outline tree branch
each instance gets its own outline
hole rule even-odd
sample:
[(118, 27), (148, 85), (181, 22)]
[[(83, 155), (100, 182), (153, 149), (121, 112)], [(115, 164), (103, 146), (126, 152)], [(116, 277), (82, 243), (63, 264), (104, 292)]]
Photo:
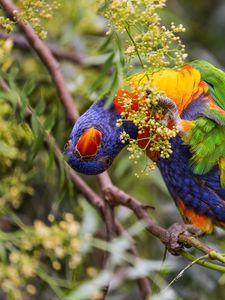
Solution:
[(129, 208), (134, 212), (138, 219), (142, 221), (143, 222), (145, 227), (155, 236), (159, 238), (163, 243), (167, 243), (169, 238), (168, 231), (157, 224), (150, 219), (148, 214), (146, 208), (150, 207), (145, 205), (144, 205), (140, 202), (123, 191), (117, 187), (113, 185), (107, 173), (103, 173), (99, 178), (101, 187), (102, 190), (105, 195), (105, 198), (113, 205), (121, 205), (125, 206)]
[(26, 23), (21, 22), (15, 14), (15, 11), (18, 11), (18, 8), (13, 4), (11, 0), (1, 0), (0, 3), (3, 8), (7, 14), (12, 20), (16, 20), (18, 25), (28, 41), (30, 45), (35, 51), (38, 55), (48, 70), (55, 84), (58, 93), (62, 103), (66, 111), (67, 117), (70, 121), (74, 123), (77, 118), (78, 118), (79, 114), (74, 105), (73, 100), (68, 90), (62, 74), (58, 63), (47, 46), (41, 41), (35, 33), (33, 29), (28, 23), (24, 24)]
[[(114, 205), (122, 205), (127, 207), (133, 211), (136, 215), (139, 220), (142, 221), (146, 229), (152, 234), (160, 239), (163, 244), (168, 245), (170, 238), (170, 232), (154, 222), (150, 218), (146, 210), (146, 206), (136, 199), (132, 197), (117, 187), (113, 185), (110, 179), (107, 174), (104, 174), (104, 177), (100, 178), (101, 182), (101, 186), (107, 200)], [(206, 254), (208, 254), (211, 259), (215, 259), (225, 264), (225, 257), (223, 256), (215, 250), (209, 247), (193, 236), (187, 236), (181, 233), (178, 238), (179, 242), (184, 245), (193, 247)], [(109, 178), (104, 178), (107, 176)]]

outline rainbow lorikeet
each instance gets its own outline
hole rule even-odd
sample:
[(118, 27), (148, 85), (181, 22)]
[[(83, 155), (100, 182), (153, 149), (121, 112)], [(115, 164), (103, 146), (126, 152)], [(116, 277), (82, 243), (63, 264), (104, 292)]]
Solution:
[[(171, 69), (162, 70), (150, 75), (153, 85), (166, 96), (165, 99), (169, 99), (169, 104), (176, 107), (177, 117), (173, 119), (178, 121), (179, 133), (171, 139), (172, 153), (169, 158), (163, 158), (158, 155), (157, 151), (151, 152), (150, 144), (146, 149), (146, 154), (156, 163), (175, 202), (183, 218), (185, 223), (191, 224), (206, 233), (211, 233), (215, 225), (225, 228), (225, 73), (204, 60), (196, 60), (177, 70)], [(79, 119), (74, 126), (69, 139), (65, 146), (65, 154), (69, 156), (68, 163), (79, 172), (87, 174), (97, 174), (106, 170), (111, 164), (116, 156), (127, 143), (121, 143), (120, 135), (124, 131), (136, 139), (139, 135), (137, 128), (134, 123), (129, 121), (123, 122), (121, 127), (117, 127), (116, 122), (124, 108), (118, 103), (117, 96), (124, 92), (119, 90), (114, 102), (110, 107), (106, 108), (104, 99), (92, 105)], [(148, 80), (143, 74), (133, 75), (134, 85), (137, 80), (147, 81)], [(171, 119), (167, 124), (171, 123)]]

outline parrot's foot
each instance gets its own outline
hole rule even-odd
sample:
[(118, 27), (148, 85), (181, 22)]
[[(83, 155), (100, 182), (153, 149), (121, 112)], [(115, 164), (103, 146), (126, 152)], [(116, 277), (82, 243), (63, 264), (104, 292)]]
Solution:
[(171, 254), (176, 255), (184, 246), (183, 244), (179, 242), (179, 235), (182, 234), (186, 235), (187, 236), (191, 236), (198, 237), (203, 235), (204, 233), (202, 230), (192, 225), (188, 224), (181, 224), (175, 223), (168, 229), (169, 235), (169, 240), (166, 244), (166, 246), (168, 250)]
[(160, 96), (157, 100), (158, 100), (158, 104), (165, 107), (167, 110), (167, 111), (162, 122), (167, 126), (169, 120), (172, 120), (175, 126), (178, 131), (181, 131), (182, 127), (181, 126), (181, 118), (180, 118), (176, 103), (172, 100), (169, 98), (164, 96)]

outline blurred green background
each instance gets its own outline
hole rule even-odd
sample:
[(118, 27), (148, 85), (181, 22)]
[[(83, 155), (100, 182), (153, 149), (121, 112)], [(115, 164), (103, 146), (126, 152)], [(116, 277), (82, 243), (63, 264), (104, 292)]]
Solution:
[[(46, 148), (43, 142), (43, 130), (50, 130), (61, 150), (69, 135), (72, 126), (67, 122), (63, 108), (44, 66), (33, 51), (19, 47), (15, 44), (11, 51), (5, 40), (1, 39), (0, 59), (1, 67), (1, 77), (9, 84), (10, 92), (1, 90), (0, 95), (0, 207), (1, 213), (0, 230), (0, 299), (52, 299), (98, 299), (98, 295), (78, 295), (83, 283), (90, 282), (91, 292), (93, 288), (93, 279), (101, 275), (103, 252), (97, 249), (93, 241), (89, 243), (84, 237), (93, 236), (98, 239), (104, 237), (104, 232), (100, 217), (86, 202), (82, 195), (74, 188), (63, 171), (63, 166), (56, 166), (52, 149)], [(119, 276), (128, 266), (122, 259), (118, 264), (107, 300), (140, 300), (136, 283), (132, 276), (137, 277), (145, 271), (152, 282), (153, 294), (152, 299), (186, 299), (198, 300), (215, 299), (223, 299), (225, 291), (225, 275), (196, 265), (192, 267), (165, 292), (160, 293), (167, 285), (188, 263), (184, 258), (168, 256), (163, 264), (164, 247), (158, 240), (135, 225), (137, 220), (126, 208), (118, 208), (117, 213), (118, 217), (134, 236), (143, 264), (133, 266), (129, 273)], [(107, 74), (96, 92), (90, 89), (101, 71), (101, 67), (107, 56), (103, 45), (105, 41), (106, 21), (96, 13), (98, 6), (94, 0), (61, 0), (59, 9), (54, 13), (53, 19), (44, 22), (49, 35), (45, 41), (55, 49), (62, 49), (76, 55), (78, 62), (68, 59), (61, 59), (60, 64), (69, 89), (80, 112), (84, 112), (101, 92), (111, 75)], [(187, 30), (181, 37), (186, 46), (189, 60), (198, 59), (205, 59), (225, 70), (225, 0), (167, 0), (167, 6), (162, 15), (165, 22), (183, 23)], [(125, 149), (118, 157), (109, 171), (114, 183), (138, 199), (155, 207), (155, 211), (150, 211), (151, 217), (162, 226), (167, 227), (174, 223), (182, 221), (158, 171), (154, 171), (147, 177), (137, 179), (134, 175), (136, 167), (128, 160), (128, 154)], [(222, 252), (225, 251), (224, 231), (218, 229), (215, 235), (203, 239), (206, 243)], [(25, 123), (23, 114), (16, 110), (16, 100), (19, 96), (24, 107), (31, 105), (35, 116), (30, 127)], [(126, 248), (122, 242), (116, 241), (114, 245), (115, 256)], [(82, 176), (91, 187), (98, 190), (95, 178)], [(18, 256), (24, 265), (31, 266), (32, 271), (27, 273), (19, 263)], [(57, 238), (46, 246), (46, 240), (53, 236)], [(70, 238), (66, 235), (68, 228), (73, 228)], [(69, 215), (64, 213), (73, 213), (74, 219)], [(75, 247), (73, 243), (83, 245)], [(61, 249), (56, 252), (56, 246)], [(16, 28), (15, 33), (20, 34)]]

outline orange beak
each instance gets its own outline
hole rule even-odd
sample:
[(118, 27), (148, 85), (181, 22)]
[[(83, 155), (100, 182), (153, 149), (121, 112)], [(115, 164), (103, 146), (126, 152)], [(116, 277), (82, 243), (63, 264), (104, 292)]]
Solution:
[(102, 134), (100, 131), (95, 128), (88, 128), (80, 137), (76, 145), (75, 149), (81, 157), (83, 157), (87, 158), (92, 157), (96, 155), (98, 151), (101, 146)]

